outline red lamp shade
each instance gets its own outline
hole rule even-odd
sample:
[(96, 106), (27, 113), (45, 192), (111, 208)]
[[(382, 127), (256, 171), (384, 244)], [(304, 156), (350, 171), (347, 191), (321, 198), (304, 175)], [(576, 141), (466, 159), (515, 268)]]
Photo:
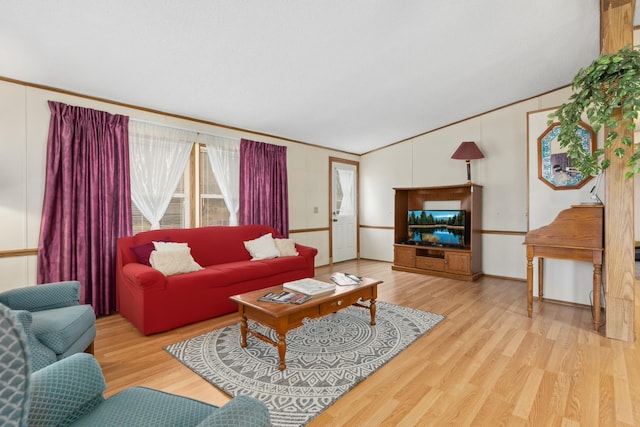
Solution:
[(461, 160), (465, 160), (467, 165), (467, 178), (469, 183), (471, 183), (471, 179), (470, 162), (472, 160), (484, 158), (484, 156), (477, 146), (474, 141), (466, 141), (461, 143), (457, 150), (453, 154), (451, 157), (452, 159)]
[(461, 160), (472, 160), (484, 158), (484, 156), (477, 146), (474, 141), (468, 141), (460, 143), (461, 144), (451, 157), (452, 159)]

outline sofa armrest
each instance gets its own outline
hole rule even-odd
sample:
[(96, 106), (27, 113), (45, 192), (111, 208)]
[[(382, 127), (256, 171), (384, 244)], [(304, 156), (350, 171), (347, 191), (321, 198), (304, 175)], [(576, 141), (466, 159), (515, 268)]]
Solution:
[(256, 399), (248, 396), (239, 396), (234, 398), (198, 424), (198, 427), (269, 427), (271, 426), (269, 411), (263, 403)]
[(79, 304), (80, 294), (80, 283), (77, 281), (63, 281), (12, 289), (6, 292), (0, 293), (0, 302), (15, 310), (25, 310), (33, 312), (70, 306)]
[(89, 412), (104, 401), (103, 392), (107, 387), (99, 364), (91, 355), (84, 353), (77, 353), (44, 368), (32, 374), (31, 401), (29, 415), (29, 426), (43, 426), (66, 425), (72, 421)]
[(151, 288), (164, 289), (166, 286), (166, 277), (159, 271), (151, 267), (138, 263), (130, 263), (125, 265), (124, 265), (121, 272), (123, 281), (129, 285), (138, 288)]
[(313, 266), (314, 259), (318, 252), (319, 251), (315, 248), (303, 245), (297, 243), (295, 244), (296, 250), (300, 256), (302, 256), (306, 259), (311, 261), (311, 262)]

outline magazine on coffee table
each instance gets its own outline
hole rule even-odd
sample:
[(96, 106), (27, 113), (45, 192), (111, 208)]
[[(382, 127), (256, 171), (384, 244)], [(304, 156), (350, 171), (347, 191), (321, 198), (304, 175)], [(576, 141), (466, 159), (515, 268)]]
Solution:
[(312, 296), (288, 291), (282, 291), (284, 292), (275, 293), (271, 292), (262, 297), (257, 300), (259, 301), (268, 302), (272, 302), (290, 304), (301, 304), (307, 301), (312, 298)]
[(308, 295), (315, 296), (333, 293), (335, 290), (335, 284), (323, 282), (315, 279), (307, 278), (289, 282), (283, 283), (283, 289), (295, 292), (299, 292)]
[(347, 286), (360, 285), (362, 278), (348, 273), (335, 272), (331, 277), (331, 281), (340, 286)]

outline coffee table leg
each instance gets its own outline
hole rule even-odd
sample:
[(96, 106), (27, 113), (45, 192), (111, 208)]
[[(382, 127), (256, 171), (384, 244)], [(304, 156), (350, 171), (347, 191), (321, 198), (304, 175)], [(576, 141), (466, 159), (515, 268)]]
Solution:
[(278, 342), (277, 346), (278, 350), (280, 363), (279, 366), (279, 370), (283, 371), (286, 367), (285, 363), (286, 345), (286, 334), (278, 333)]
[(370, 306), (371, 322), (371, 326), (376, 325), (375, 314), (376, 316), (376, 301), (375, 299), (371, 299), (370, 302)]
[(243, 348), (247, 347), (247, 333), (248, 329), (247, 318), (244, 314), (241, 319), (240, 331), (241, 333), (241, 347)]

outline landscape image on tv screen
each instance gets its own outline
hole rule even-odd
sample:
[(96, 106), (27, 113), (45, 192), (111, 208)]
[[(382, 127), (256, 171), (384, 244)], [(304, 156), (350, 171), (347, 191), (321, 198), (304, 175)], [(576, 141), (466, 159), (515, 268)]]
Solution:
[(463, 247), (465, 235), (465, 210), (413, 210), (408, 212), (408, 240), (413, 243), (428, 246), (454, 246)]

